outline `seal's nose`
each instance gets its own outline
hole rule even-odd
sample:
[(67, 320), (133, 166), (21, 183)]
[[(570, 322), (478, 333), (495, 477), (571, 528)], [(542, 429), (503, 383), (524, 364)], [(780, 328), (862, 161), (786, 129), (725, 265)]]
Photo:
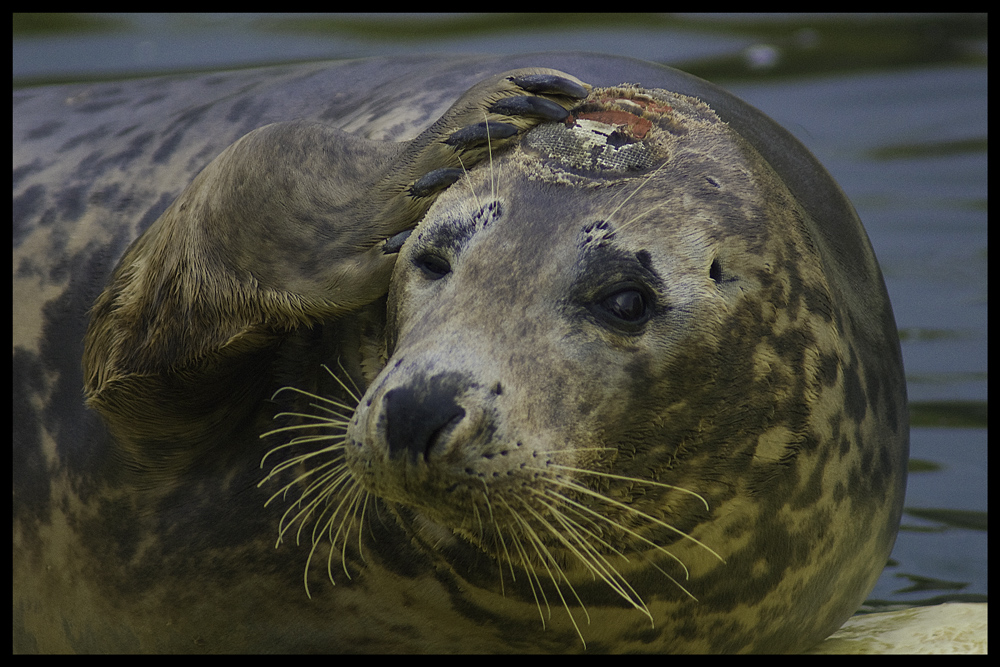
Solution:
[(386, 436), (390, 459), (408, 455), (412, 465), (429, 459), (436, 443), (464, 418), (466, 412), (456, 401), (460, 385), (447, 375), (436, 375), (425, 384), (404, 386), (388, 391), (383, 398), (386, 420)]

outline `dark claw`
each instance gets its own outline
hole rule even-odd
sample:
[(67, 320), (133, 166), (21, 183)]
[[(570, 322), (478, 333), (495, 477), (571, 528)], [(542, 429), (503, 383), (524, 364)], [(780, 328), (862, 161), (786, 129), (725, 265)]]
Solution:
[(542, 119), (552, 121), (562, 121), (570, 114), (563, 107), (549, 100), (539, 97), (517, 96), (504, 98), (491, 105), (488, 110), (494, 113), (510, 116), (521, 116)]
[(474, 125), (468, 126), (451, 134), (443, 143), (462, 149), (469, 148), (485, 144), (489, 141), (508, 138), (517, 134), (518, 130), (515, 126), (499, 122), (491, 123), (482, 122)]
[(544, 94), (561, 95), (579, 99), (585, 98), (589, 94), (583, 86), (565, 78), (557, 76), (544, 74), (515, 76), (508, 79), (525, 91), (537, 94)]
[(434, 194), (446, 188), (454, 183), (463, 175), (464, 171), (458, 168), (441, 168), (429, 172), (416, 181), (409, 189), (410, 196), (415, 197), (426, 197)]
[(397, 254), (413, 230), (407, 230), (387, 239), (383, 247), (383, 254)]

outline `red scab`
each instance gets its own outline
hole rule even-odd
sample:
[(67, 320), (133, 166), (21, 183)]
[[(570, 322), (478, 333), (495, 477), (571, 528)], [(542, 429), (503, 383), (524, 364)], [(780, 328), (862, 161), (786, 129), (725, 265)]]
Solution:
[(640, 119), (633, 114), (619, 110), (606, 110), (604, 111), (597, 111), (581, 114), (580, 118), (582, 118), (611, 125), (625, 125), (630, 126)]
[(632, 128), (632, 132), (636, 139), (643, 140), (653, 124), (648, 119), (642, 118), (638, 118), (637, 121)]
[(649, 112), (660, 114), (665, 114), (670, 112), (674, 109), (670, 105), (661, 103), (651, 98), (643, 96), (630, 97), (610, 96), (605, 96), (598, 99), (602, 104), (607, 105), (618, 103), (630, 103), (636, 105)]
[(670, 112), (674, 109), (670, 105), (658, 103), (656, 100), (649, 98), (635, 98), (632, 101), (640, 106), (647, 111), (658, 114), (665, 114)]
[(619, 110), (605, 110), (580, 114), (580, 118), (617, 126), (622, 127), (635, 138), (639, 140), (644, 139), (646, 135), (652, 127), (651, 121), (628, 112)]

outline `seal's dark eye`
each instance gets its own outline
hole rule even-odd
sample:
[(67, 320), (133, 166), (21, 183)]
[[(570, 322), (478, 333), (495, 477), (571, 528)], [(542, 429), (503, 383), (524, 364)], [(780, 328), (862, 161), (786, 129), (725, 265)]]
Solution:
[(630, 322), (635, 322), (645, 317), (647, 313), (644, 295), (637, 290), (624, 290), (608, 297), (602, 302), (602, 306), (614, 317)]
[(621, 289), (605, 297), (594, 305), (593, 310), (601, 319), (615, 327), (630, 332), (637, 332), (642, 325), (650, 318), (650, 301), (648, 295), (642, 290), (630, 287), (625, 289)]
[(413, 262), (423, 273), (426, 277), (432, 280), (436, 280), (441, 278), (451, 272), (450, 263), (445, 259), (437, 255), (429, 253), (425, 253), (416, 257)]

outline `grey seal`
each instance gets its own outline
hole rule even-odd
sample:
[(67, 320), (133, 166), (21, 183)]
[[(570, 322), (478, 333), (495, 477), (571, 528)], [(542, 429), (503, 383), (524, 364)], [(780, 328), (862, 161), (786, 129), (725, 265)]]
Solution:
[[(52, 197), (39, 182), (59, 160), (33, 158), (19, 172), (16, 214), (15, 291), (36, 284), (38, 314), (15, 339), (15, 649), (155, 651), (407, 650), (790, 651), (805, 649), (835, 630), (867, 594), (890, 552), (901, 511), (908, 437), (905, 389), (894, 320), (874, 255), (851, 204), (807, 151), (760, 113), (692, 76), (634, 61), (575, 54), (516, 61), (428, 62), (409, 90), (467, 91), (449, 111), (435, 104), (404, 129), (355, 111), (337, 123), (409, 144), (380, 143), (328, 130), (327, 112), (295, 110), (278, 124), (244, 132), (181, 193), (148, 198), (157, 214), (121, 233), (106, 219), (67, 244), (74, 201), (126, 210), (135, 203), (106, 174), (143, 183), (170, 155), (184, 157), (168, 171), (190, 181), (200, 136), (157, 147), (137, 122), (132, 151), (78, 161), (76, 198)], [(197, 108), (232, 119), (269, 96), (258, 91)], [(316, 81), (320, 71), (282, 71), (274, 90)], [(41, 273), (29, 258), (71, 256), (70, 271)], [(23, 136), (49, 141), (63, 126), (41, 117)], [(328, 98), (350, 91), (348, 69), (332, 68)], [(110, 134), (78, 129), (77, 147)], [(561, 71), (503, 72), (517, 66), (554, 67)], [(199, 114), (184, 113), (177, 124), (199, 127)], [(261, 485), (263, 455), (275, 468)]]

